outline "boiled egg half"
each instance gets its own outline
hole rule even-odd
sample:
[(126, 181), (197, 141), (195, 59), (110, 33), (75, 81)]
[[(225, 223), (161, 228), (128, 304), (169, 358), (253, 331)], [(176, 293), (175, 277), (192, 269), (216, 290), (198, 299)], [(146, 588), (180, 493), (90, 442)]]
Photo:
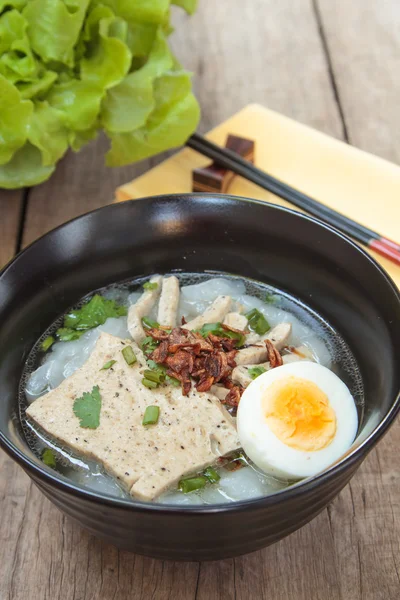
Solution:
[(317, 474), (331, 465), (343, 456), (352, 444), (356, 435), (358, 424), (357, 411), (353, 397), (344, 382), (330, 370), (319, 364), (307, 361), (300, 361), (281, 366), (263, 373), (246, 388), (240, 401), (237, 416), (237, 425), (240, 442), (246, 454), (262, 471), (280, 478), (299, 479)]

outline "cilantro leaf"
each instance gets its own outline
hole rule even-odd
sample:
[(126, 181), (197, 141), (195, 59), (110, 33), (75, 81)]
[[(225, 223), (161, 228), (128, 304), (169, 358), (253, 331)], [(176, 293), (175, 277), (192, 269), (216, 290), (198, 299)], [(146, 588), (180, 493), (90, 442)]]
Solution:
[(64, 319), (64, 327), (82, 331), (83, 330), (88, 330), (103, 324), (108, 318), (113, 317), (117, 318), (121, 316), (125, 316), (127, 313), (127, 308), (114, 302), (116, 301), (106, 299), (101, 296), (96, 294), (82, 307), (66, 315)]
[(97, 294), (96, 294), (83, 306), (80, 309), (74, 310), (67, 314), (64, 319), (63, 327), (57, 330), (57, 336), (62, 341), (69, 341), (79, 339), (84, 332), (94, 328), (105, 323), (106, 320), (111, 317), (118, 318), (127, 314), (127, 310), (125, 306), (119, 304), (113, 300), (109, 300)]
[(280, 299), (278, 295), (272, 294), (266, 294), (265, 301), (266, 303), (274, 305), (278, 304)]
[(73, 406), (73, 411), (80, 421), (80, 426), (84, 428), (95, 429), (99, 427), (100, 422), (101, 400), (100, 390), (98, 386), (94, 386), (91, 392), (84, 392), (82, 397), (76, 399)]

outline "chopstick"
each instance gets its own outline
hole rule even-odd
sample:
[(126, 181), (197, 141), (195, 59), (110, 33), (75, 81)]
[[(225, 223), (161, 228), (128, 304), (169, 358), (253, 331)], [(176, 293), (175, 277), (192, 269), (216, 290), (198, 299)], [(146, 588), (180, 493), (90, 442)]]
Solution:
[(186, 142), (187, 146), (211, 159), (225, 168), (260, 186), (328, 224), (365, 245), (400, 266), (400, 245), (338, 212), (324, 205), (307, 195), (284, 183), (263, 171), (228, 149), (220, 147), (195, 132)]

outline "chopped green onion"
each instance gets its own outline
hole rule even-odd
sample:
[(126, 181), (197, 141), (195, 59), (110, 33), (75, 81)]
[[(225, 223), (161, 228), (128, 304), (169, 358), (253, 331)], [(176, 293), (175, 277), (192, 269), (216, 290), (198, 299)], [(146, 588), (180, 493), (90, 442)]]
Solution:
[(255, 379), (267, 371), (266, 370), (264, 367), (260, 366), (256, 366), (256, 367), (249, 368), (248, 371), (249, 376), (254, 380)]
[(43, 452), (41, 458), (42, 462), (47, 466), (53, 468), (57, 467), (56, 466), (56, 458), (54, 452), (50, 448), (46, 448)]
[(144, 353), (144, 354), (148, 355), (152, 353), (158, 346), (159, 342), (155, 340), (152, 337), (148, 336), (141, 342), (141, 348)]
[(49, 336), (45, 338), (41, 345), (41, 349), (43, 352), (47, 352), (48, 349), (52, 346), (55, 341), (54, 337), (53, 336)]
[(219, 482), (221, 478), (220, 476), (214, 468), (210, 466), (211, 467), (206, 468), (203, 474), (209, 482), (209, 483), (213, 484)]
[(144, 415), (142, 423), (144, 426), (156, 424), (158, 422), (160, 410), (158, 406), (147, 406)]
[(155, 328), (159, 328), (159, 323), (147, 317), (143, 317), (142, 319), (142, 323), (144, 327), (150, 329)]
[(111, 368), (116, 362), (116, 360), (111, 360), (107, 362), (106, 362), (100, 370), (107, 370)]
[(166, 377), (166, 383), (170, 384), (176, 387), (180, 387), (181, 384), (179, 380), (175, 378), (168, 375)]
[(253, 309), (245, 315), (247, 317), (250, 328), (254, 331), (259, 335), (263, 335), (270, 330), (270, 326), (268, 322), (262, 313), (256, 309)]
[(127, 364), (130, 366), (136, 363), (137, 361), (136, 355), (135, 355), (131, 346), (127, 346), (122, 349), (122, 354)]
[(196, 476), (198, 477), (193, 477), (180, 480), (178, 488), (180, 490), (184, 493), (188, 493), (204, 488), (207, 483), (207, 478), (203, 476)]
[(148, 281), (149, 282), (145, 282), (143, 285), (144, 290), (148, 291), (152, 291), (157, 289), (158, 288), (158, 284), (157, 283)]
[(152, 370), (148, 369), (150, 370), (145, 370), (143, 374), (145, 379), (156, 382), (158, 384), (163, 383), (165, 380), (165, 373), (160, 370), (156, 370), (156, 369)]
[(279, 296), (278, 296), (274, 294), (266, 294), (265, 301), (266, 303), (271, 304), (277, 304), (279, 300)]
[(236, 346), (239, 348), (243, 346), (245, 344), (246, 338), (244, 334), (239, 333), (227, 330), (224, 330), (224, 337), (227, 337), (231, 339), (235, 339), (237, 341)]
[(158, 383), (151, 380), (149, 380), (145, 378), (142, 379), (142, 384), (149, 389), (155, 389), (157, 388), (159, 384)]

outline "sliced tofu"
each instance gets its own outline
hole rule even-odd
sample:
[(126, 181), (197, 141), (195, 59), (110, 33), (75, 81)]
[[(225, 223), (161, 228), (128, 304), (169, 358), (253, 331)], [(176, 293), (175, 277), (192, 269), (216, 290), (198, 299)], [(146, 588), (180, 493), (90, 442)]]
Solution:
[(291, 323), (283, 322), (271, 329), (268, 333), (263, 339), (267, 339), (271, 341), (274, 346), (277, 350), (281, 350), (285, 346), (287, 345), (292, 331), (292, 327)]
[(145, 290), (137, 302), (130, 307), (128, 313), (127, 326), (128, 324), (128, 331), (137, 344), (140, 344), (146, 336), (145, 332), (142, 325), (142, 318), (148, 315), (160, 296), (163, 278), (160, 276), (155, 276), (150, 279), (150, 283), (157, 284), (157, 288), (153, 290)]
[(262, 342), (262, 337), (258, 334), (252, 331), (246, 336), (246, 345), (254, 345), (261, 344)]
[[(249, 369), (256, 367), (263, 367), (266, 371), (270, 370), (270, 362), (263, 362), (265, 363), (240, 365), (233, 369), (231, 377), (234, 383), (237, 383), (246, 388), (253, 380), (249, 373)], [(302, 345), (293, 349), (291, 353), (283, 355), (282, 358), (283, 364), (287, 364), (304, 360), (315, 361), (312, 351), (306, 346)]]
[(217, 384), (213, 384), (210, 389), (210, 393), (214, 394), (219, 400), (224, 400), (229, 392), (229, 389), (225, 388), (223, 385)]
[(223, 323), (228, 326), (241, 331), (245, 330), (248, 324), (248, 318), (243, 315), (237, 312), (229, 312), (225, 317)]
[(163, 278), (161, 293), (159, 303), (157, 320), (160, 325), (172, 328), (176, 327), (177, 323), (177, 314), (180, 296), (180, 291), (179, 280), (174, 276)]
[(258, 345), (253, 345), (242, 349), (238, 351), (235, 357), (236, 366), (243, 365), (259, 364), (267, 361), (268, 357), (268, 353), (265, 345), (261, 341)]
[[(207, 393), (199, 393), (193, 388), (188, 397), (183, 397), (180, 389), (173, 386), (163, 386), (155, 390), (149, 390), (142, 384), (143, 372), (147, 367), (144, 355), (135, 343), (102, 333), (88, 361), (70, 377), (62, 382), (59, 387), (34, 401), (27, 410), (27, 415), (49, 434), (78, 453), (95, 459), (135, 497), (145, 500), (154, 500), (165, 490), (175, 485), (183, 475), (200, 472), (206, 466), (214, 463), (218, 457), (238, 449), (240, 445), (234, 422), (229, 414), (214, 395)], [(74, 401), (98, 385), (102, 402), (99, 427), (95, 429), (82, 428), (73, 411)], [(159, 423), (145, 427), (141, 424), (146, 407), (151, 405), (160, 407)], [(137, 357), (137, 363), (131, 366), (127, 365), (121, 351), (127, 345), (131, 345)], [(109, 370), (101, 370), (103, 365), (110, 360), (116, 361)]]
[(203, 314), (183, 325), (183, 328), (191, 330), (200, 329), (204, 325), (208, 323), (214, 323), (223, 321), (230, 309), (232, 304), (232, 297), (225, 295), (221, 295), (216, 298), (209, 308), (207, 308)]
[(281, 349), (288, 343), (292, 328), (291, 323), (280, 323), (268, 332), (266, 336), (259, 340), (256, 344), (240, 350), (235, 357), (236, 364), (238, 365), (259, 364), (267, 361), (268, 357), (268, 353), (264, 341), (267, 339), (271, 341), (277, 350)]
[(282, 358), (284, 364), (305, 360), (315, 362), (315, 357), (311, 349), (304, 345), (302, 345), (297, 347), (292, 349), (292, 350), (289, 354), (285, 354)]

